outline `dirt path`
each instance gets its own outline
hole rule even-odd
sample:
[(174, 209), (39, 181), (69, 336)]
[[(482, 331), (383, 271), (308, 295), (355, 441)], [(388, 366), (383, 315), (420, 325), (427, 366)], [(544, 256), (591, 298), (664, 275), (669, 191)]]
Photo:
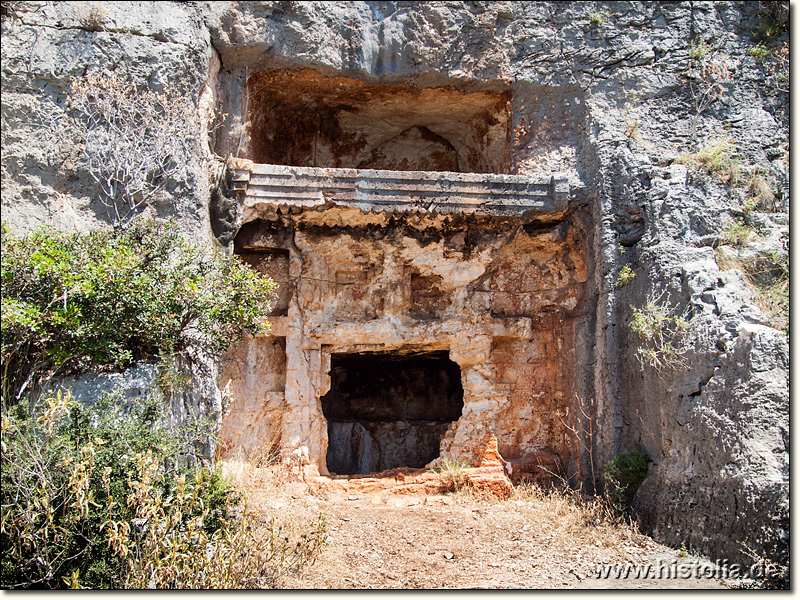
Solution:
[[(317, 562), (300, 575), (288, 577), (282, 584), (288, 588), (531, 588), (724, 589), (721, 581), (704, 577), (678, 578), (679, 570), (691, 571), (699, 560), (663, 546), (625, 526), (607, 524), (562, 497), (541, 494), (504, 502), (492, 502), (465, 494), (425, 496), (399, 496), (382, 492), (354, 494), (328, 492), (317, 497), (305, 494), (292, 499), (295, 518), (305, 515), (311, 520), (320, 512), (327, 516), (329, 545)], [(661, 568), (661, 577), (596, 577), (598, 565), (608, 565), (623, 563)]]

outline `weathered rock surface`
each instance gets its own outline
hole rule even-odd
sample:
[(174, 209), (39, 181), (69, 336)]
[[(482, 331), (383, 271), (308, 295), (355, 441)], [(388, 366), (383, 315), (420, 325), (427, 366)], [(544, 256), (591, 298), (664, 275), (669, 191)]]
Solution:
[[(221, 384), (230, 381), (233, 403), (221, 433), (224, 447), (238, 452), (248, 431), (262, 422), (287, 448), (307, 447), (312, 468), (339, 473), (381, 470), (411, 453), (408, 436), (416, 430), (417, 447), (428, 447), (434, 434), (437, 451), (416, 467), (440, 456), (474, 463), (482, 457), (480, 443), (489, 431), (497, 436), (504, 459), (521, 459), (546, 449), (561, 457), (557, 475), (574, 476), (576, 455), (566, 438), (562, 416), (582, 383), (570, 374), (582, 356), (575, 339), (591, 314), (584, 309), (586, 271), (583, 227), (577, 218), (531, 224), (529, 218), (484, 217), (371, 213), (329, 207), (293, 213), (269, 213), (270, 204), (261, 203), (261, 220), (251, 221), (241, 230), (234, 247), (252, 257), (286, 253), (288, 302), (287, 316), (274, 318), (273, 336), (244, 341), (229, 353)], [(336, 367), (336, 362), (357, 354), (369, 358), (374, 372), (385, 372), (402, 358), (419, 356), (414, 366), (427, 381), (428, 389), (413, 383), (402, 393), (403, 378), (372, 377)], [(425, 356), (443, 356), (456, 371), (442, 380), (442, 398), (436, 397), (436, 371), (426, 367)], [(328, 400), (333, 376), (356, 378), (362, 387), (344, 401), (340, 384)], [(454, 379), (459, 386), (457, 411), (439, 410)], [(387, 407), (381, 411), (353, 412), (357, 398)], [(286, 361), (274, 360), (270, 350), (285, 347)], [(557, 362), (558, 348), (572, 349)], [(403, 406), (381, 397), (405, 398)], [(258, 398), (273, 398), (273, 406)]]
[(158, 365), (145, 363), (117, 373), (88, 373), (80, 375), (63, 377), (50, 381), (45, 388), (44, 393), (54, 393), (58, 390), (68, 391), (76, 402), (86, 405), (92, 404), (107, 394), (118, 395), (117, 400), (124, 405), (153, 397), (165, 403), (165, 421), (161, 424), (167, 428), (199, 426), (197, 430), (206, 430), (205, 434), (197, 440), (191, 451), (195, 458), (210, 462), (215, 458), (217, 447), (215, 434), (222, 422), (222, 398), (216, 383), (216, 367), (206, 361), (191, 367), (184, 357), (175, 363), (177, 378), (185, 380), (185, 385), (166, 394), (160, 387)]
[[(784, 395), (788, 385), (788, 342), (784, 336), (765, 326), (743, 324), (710, 379), (682, 402), (676, 403), (674, 412), (663, 428), (663, 458), (637, 494), (636, 509), (656, 536), (670, 544), (720, 549), (725, 555), (746, 563), (750, 549), (759, 546), (774, 555), (782, 555), (789, 538), (788, 486), (789, 466), (789, 408)], [(691, 526), (697, 518), (707, 523), (702, 529)], [(746, 424), (748, 435), (741, 435), (742, 424)]]
[[(194, 240), (230, 246), (284, 285), (270, 337), (245, 340), (230, 352), (220, 383), (233, 397), (221, 434), (231, 450), (249, 451), (277, 440), (296, 461), (298, 472), (323, 466), (328, 436), (319, 400), (327, 391), (330, 354), (415, 348), (446, 352), (462, 371), (464, 412), (442, 437), (441, 456), (477, 458), (489, 430), (510, 470), (557, 467), (589, 484), (595, 469), (620, 452), (643, 447), (655, 462), (634, 503), (656, 537), (722, 558), (741, 559), (740, 543), (775, 559), (785, 557), (788, 507), (788, 345), (784, 334), (770, 328), (739, 271), (720, 271), (713, 248), (733, 219), (745, 219), (764, 236), (735, 254), (759, 260), (783, 252), (788, 222), (788, 96), (770, 70), (775, 58), (759, 62), (749, 54), (760, 3), (731, 1), (658, 3), (442, 2), (316, 2), (106, 3), (100, 24), (90, 22), (92, 3), (20, 2), (2, 21), (2, 213), (13, 231), (28, 231), (43, 223), (85, 229), (103, 224), (104, 217), (72, 139), (52, 136), (49, 124), (63, 112), (70, 81), (90, 70), (116, 70), (140, 84), (180, 89), (216, 127), (206, 146), (219, 156), (256, 160), (277, 148), (275, 162), (311, 167), (445, 168), (539, 178), (561, 173), (569, 185), (569, 201), (558, 215), (493, 218), (363, 211), (355, 206), (300, 208), (285, 200), (244, 208), (228, 182), (201, 155), (149, 210), (159, 216), (174, 215)], [(640, 342), (629, 328), (633, 307), (643, 307), (650, 298), (662, 300), (687, 317), (691, 333), (683, 367), (659, 370), (640, 364), (635, 354)], [(760, 171), (770, 190), (761, 209), (784, 212), (743, 214), (746, 191), (672, 161), (719, 138), (730, 138), (746, 176)], [(690, 54), (691, 41), (710, 42), (709, 59), (726, 68), (717, 99), (699, 111), (700, 69)], [(590, 440), (581, 421), (569, 421), (586, 408), (597, 423)], [(274, 82), (290, 80), (293, 92), (276, 99)], [(382, 92), (386, 102), (373, 104), (353, 92)], [(636, 276), (628, 285), (616, 285), (624, 265)], [(776, 51), (788, 34), (769, 44)], [(458, 119), (469, 121), (456, 136)]]

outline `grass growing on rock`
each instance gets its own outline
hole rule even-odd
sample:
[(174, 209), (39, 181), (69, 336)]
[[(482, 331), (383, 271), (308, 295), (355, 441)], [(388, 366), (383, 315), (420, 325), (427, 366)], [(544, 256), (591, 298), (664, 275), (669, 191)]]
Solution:
[(738, 248), (744, 246), (754, 236), (755, 232), (751, 226), (734, 221), (721, 232), (718, 243), (721, 245), (730, 245)]
[(685, 153), (678, 156), (675, 161), (711, 175), (726, 183), (736, 184), (740, 177), (740, 170), (739, 163), (734, 154), (734, 145), (728, 140), (722, 139), (710, 143), (694, 153)]
[(771, 326), (787, 334), (789, 333), (789, 294), (790, 290), (789, 263), (788, 257), (783, 257), (776, 253), (772, 255), (741, 258), (735, 250), (731, 251), (724, 247), (716, 249), (715, 255), (718, 266), (723, 271), (736, 269), (743, 273), (748, 283), (755, 294), (756, 304), (767, 317)]

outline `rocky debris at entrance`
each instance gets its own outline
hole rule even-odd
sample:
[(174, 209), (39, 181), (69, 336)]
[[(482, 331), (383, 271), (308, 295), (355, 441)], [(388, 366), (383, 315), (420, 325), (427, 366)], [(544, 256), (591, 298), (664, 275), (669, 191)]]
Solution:
[[(308, 486), (329, 492), (356, 494), (383, 492), (400, 495), (439, 494), (453, 491), (453, 480), (445, 474), (403, 467), (365, 476), (358, 475), (335, 477), (314, 477), (307, 480)], [(478, 494), (492, 496), (501, 499), (509, 498), (514, 488), (500, 465), (489, 465), (480, 467), (459, 469), (460, 485), (470, 488)]]

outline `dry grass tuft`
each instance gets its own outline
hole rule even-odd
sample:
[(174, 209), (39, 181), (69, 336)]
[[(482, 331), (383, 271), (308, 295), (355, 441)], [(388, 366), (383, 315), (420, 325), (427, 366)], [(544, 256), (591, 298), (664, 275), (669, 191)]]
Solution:
[(778, 254), (768, 257), (750, 258), (746, 259), (720, 248), (715, 253), (718, 266), (721, 271), (738, 270), (743, 273), (748, 283), (755, 293), (757, 305), (768, 318), (771, 326), (788, 334), (789, 330), (789, 269), (788, 258), (781, 258)]
[(555, 522), (561, 522), (563, 526), (570, 528), (574, 527), (581, 528), (602, 525), (614, 527), (619, 526), (628, 527), (624, 520), (618, 515), (604, 498), (597, 496), (588, 496), (570, 488), (559, 489), (555, 488), (546, 489), (534, 484), (524, 483), (515, 486), (511, 501), (519, 500), (534, 503), (538, 512), (548, 516)]
[(680, 154), (674, 162), (692, 167), (716, 177), (724, 183), (736, 184), (739, 180), (741, 175), (739, 164), (734, 154), (734, 148), (730, 140), (722, 139), (711, 143), (694, 153)]
[(222, 475), (232, 480), (236, 489), (245, 495), (248, 507), (256, 512), (273, 517), (290, 535), (298, 535), (307, 529), (309, 521), (313, 519), (315, 511), (310, 508), (305, 501), (298, 501), (305, 497), (306, 487), (303, 483), (291, 481), (285, 467), (276, 464), (260, 467), (248, 460), (234, 459), (221, 462)]
[(764, 177), (762, 173), (757, 170), (752, 175), (747, 185), (748, 198), (744, 207), (745, 211), (756, 210), (767, 212), (778, 212), (778, 208), (777, 199), (769, 183)]
[(538, 486), (529, 484), (517, 485), (509, 502), (527, 505), (532, 517), (528, 522), (531, 528), (529, 535), (549, 540), (548, 546), (553, 554), (568, 555), (575, 552), (577, 548), (593, 549), (602, 554), (612, 548), (635, 546), (644, 547), (648, 538), (640, 533), (636, 522), (629, 522), (617, 515), (606, 499), (598, 496), (588, 496), (572, 489), (544, 489)]

